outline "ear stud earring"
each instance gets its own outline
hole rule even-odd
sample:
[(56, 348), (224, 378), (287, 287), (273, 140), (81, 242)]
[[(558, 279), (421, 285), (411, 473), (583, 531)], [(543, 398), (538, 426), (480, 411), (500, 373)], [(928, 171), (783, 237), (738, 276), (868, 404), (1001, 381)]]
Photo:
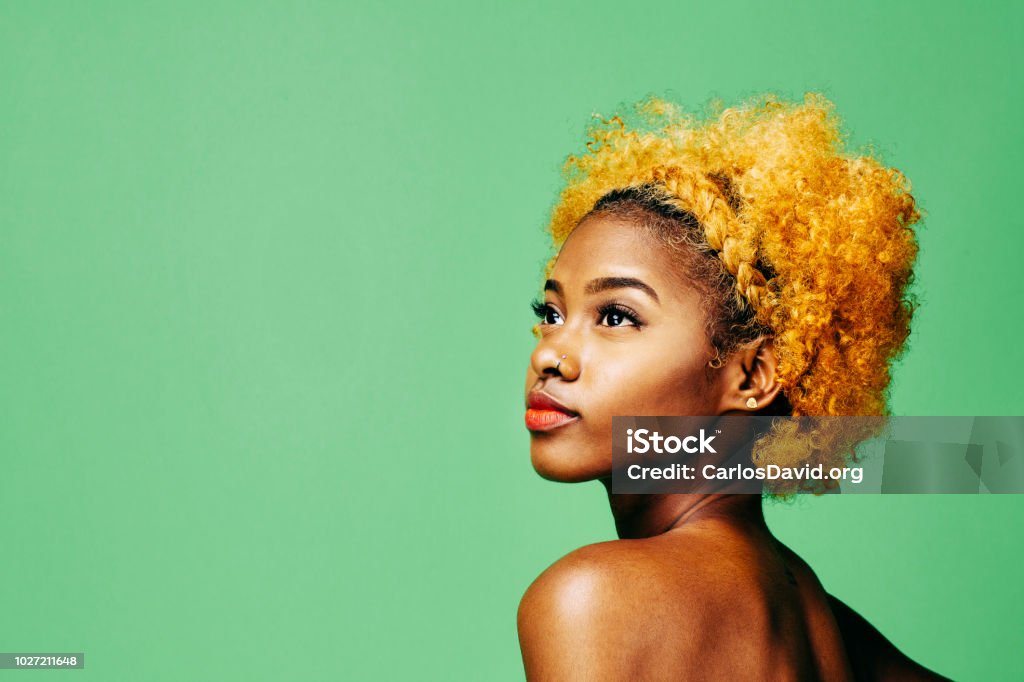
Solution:
[(750, 409), (756, 409), (758, 406), (757, 400), (753, 397), (749, 397), (746, 402), (746, 407)]

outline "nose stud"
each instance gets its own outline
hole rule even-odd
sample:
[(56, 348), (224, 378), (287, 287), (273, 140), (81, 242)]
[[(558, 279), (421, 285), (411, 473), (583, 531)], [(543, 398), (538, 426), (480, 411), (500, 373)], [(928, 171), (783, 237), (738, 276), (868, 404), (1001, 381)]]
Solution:
[(568, 356), (563, 354), (560, 360), (556, 363), (555, 370), (559, 372), (560, 365), (563, 359), (564, 360)]

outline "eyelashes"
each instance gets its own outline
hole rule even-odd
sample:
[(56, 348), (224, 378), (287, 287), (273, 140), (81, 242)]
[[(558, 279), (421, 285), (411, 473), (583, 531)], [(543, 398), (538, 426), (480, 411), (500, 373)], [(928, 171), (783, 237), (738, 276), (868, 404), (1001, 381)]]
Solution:
[(602, 305), (598, 310), (601, 322), (607, 319), (620, 318), (631, 321), (631, 325), (613, 324), (606, 325), (611, 327), (628, 326), (632, 326), (639, 327), (643, 324), (636, 312), (630, 308), (621, 304), (613, 303)]
[(549, 309), (548, 305), (539, 300), (533, 300), (530, 305), (534, 315), (540, 319), (544, 319)]

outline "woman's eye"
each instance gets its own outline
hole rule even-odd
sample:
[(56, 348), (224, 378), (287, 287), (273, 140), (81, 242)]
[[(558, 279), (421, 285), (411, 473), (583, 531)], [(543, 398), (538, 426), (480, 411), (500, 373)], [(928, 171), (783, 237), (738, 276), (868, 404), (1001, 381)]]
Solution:
[(600, 312), (601, 316), (600, 323), (606, 326), (612, 327), (633, 326), (640, 326), (637, 317), (630, 312), (616, 306), (611, 306), (602, 309)]
[(558, 325), (562, 323), (562, 317), (552, 306), (546, 303), (534, 302), (532, 308), (535, 314), (542, 324)]
[(605, 315), (606, 325), (614, 327), (621, 326), (626, 320), (625, 316), (618, 312), (610, 312)]

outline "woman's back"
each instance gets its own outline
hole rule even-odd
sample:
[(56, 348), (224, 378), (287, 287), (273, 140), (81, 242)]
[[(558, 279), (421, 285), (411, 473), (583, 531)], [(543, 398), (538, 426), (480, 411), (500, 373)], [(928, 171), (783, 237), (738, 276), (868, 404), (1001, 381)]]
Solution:
[(773, 538), (767, 528), (743, 528), (727, 521), (708, 518), (650, 538), (612, 541), (581, 548), (555, 563), (537, 579), (524, 596), (519, 613), (520, 637), (528, 679), (778, 680), (943, 679), (915, 665), (851, 610), (829, 596), (807, 564)]

